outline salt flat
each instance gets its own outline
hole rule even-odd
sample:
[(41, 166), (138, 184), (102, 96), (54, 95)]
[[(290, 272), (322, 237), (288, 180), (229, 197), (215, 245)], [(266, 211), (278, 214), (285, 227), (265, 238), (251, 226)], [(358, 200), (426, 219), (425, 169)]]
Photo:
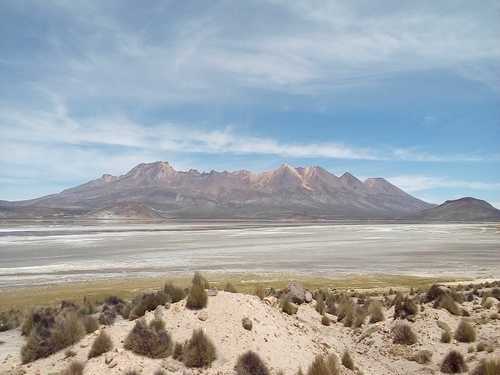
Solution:
[(10, 226), (4, 224), (0, 229), (0, 287), (40, 285), (46, 283), (128, 277), (156, 276), (166, 273), (187, 273), (193, 270), (227, 272), (280, 272), (334, 276), (345, 274), (403, 274), (429, 276), (500, 277), (500, 230), (497, 224), (308, 224), (281, 225), (248, 223), (210, 223), (184, 224), (173, 224), (41, 225)]

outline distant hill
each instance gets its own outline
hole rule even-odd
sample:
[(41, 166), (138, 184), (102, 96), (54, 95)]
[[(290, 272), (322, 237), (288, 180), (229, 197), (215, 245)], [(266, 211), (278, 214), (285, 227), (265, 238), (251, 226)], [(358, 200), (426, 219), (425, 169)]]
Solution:
[(487, 202), (483, 200), (476, 199), (471, 197), (465, 197), (455, 200), (449, 200), (438, 206), (425, 210), (414, 216), (415, 219), (424, 220), (449, 221), (495, 221), (500, 220), (500, 211)]
[(16, 202), (0, 205), (0, 210), (5, 217), (71, 215), (75, 210), (87, 217), (151, 217), (205, 219), (227, 218), (270, 219), (276, 218), (289, 219), (302, 218), (325, 219), (391, 219), (409, 216), (434, 206), (408, 194), (382, 178), (372, 178), (362, 181), (347, 172), (339, 177), (318, 166), (296, 168), (285, 164), (274, 170), (260, 173), (255, 173), (245, 170), (216, 172), (200, 172), (196, 170), (177, 171), (167, 162), (141, 163), (122, 176), (105, 175), (97, 179), (59, 193), (31, 200)]

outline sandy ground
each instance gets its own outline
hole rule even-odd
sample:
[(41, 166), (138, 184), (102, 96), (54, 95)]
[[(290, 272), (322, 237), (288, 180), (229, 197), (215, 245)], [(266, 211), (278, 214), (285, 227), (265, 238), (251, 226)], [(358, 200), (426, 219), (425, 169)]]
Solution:
[[(333, 352), (341, 356), (345, 349), (349, 349), (356, 366), (365, 374), (429, 374), (438, 373), (441, 360), (449, 350), (456, 349), (463, 353), (471, 369), (482, 357), (500, 355), (500, 320), (489, 320), (482, 324), (478, 321), (483, 314), (489, 316), (497, 307), (485, 311), (480, 305), (464, 302), (463, 307), (472, 312), (470, 319), (474, 324), (477, 334), (477, 342), (484, 341), (494, 346), (495, 353), (478, 352), (467, 354), (470, 344), (454, 342), (448, 344), (440, 343), (441, 329), (436, 325), (437, 320), (445, 321), (454, 331), (461, 318), (450, 314), (446, 310), (434, 309), (427, 305), (424, 312), (420, 312), (415, 323), (410, 323), (418, 337), (418, 343), (411, 346), (392, 345), (391, 328), (394, 324), (392, 308), (385, 311), (386, 320), (375, 324), (366, 324), (360, 329), (354, 330), (339, 323), (326, 327), (320, 324), (320, 315), (314, 310), (314, 303), (300, 305), (297, 315), (289, 316), (283, 313), (270, 301), (261, 301), (255, 296), (219, 291), (217, 295), (209, 298), (208, 307), (200, 311), (192, 311), (185, 308), (184, 301), (173, 304), (162, 312), (166, 327), (175, 341), (182, 342), (190, 337), (193, 329), (201, 327), (217, 346), (217, 359), (210, 368), (201, 372), (209, 374), (234, 374), (234, 365), (239, 355), (250, 349), (258, 353), (274, 373), (281, 369), (286, 374), (295, 374), (299, 366), (305, 371), (316, 354)], [(98, 374), (123, 374), (125, 370), (134, 369), (143, 374), (152, 374), (161, 367), (168, 373), (196, 373), (197, 371), (187, 370), (183, 364), (171, 358), (155, 360), (139, 356), (123, 349), (123, 340), (134, 325), (133, 321), (119, 320), (112, 326), (103, 328), (111, 335), (115, 348), (106, 355), (87, 360), (88, 351), (98, 332), (86, 336), (83, 340), (71, 347), (77, 354), (74, 358), (65, 358), (64, 350), (44, 359), (20, 366), (19, 351), (24, 341), (17, 330), (0, 333), (0, 340), (6, 342), (0, 345), (0, 374), (57, 374), (75, 359), (86, 362), (85, 375)], [(430, 350), (434, 354), (431, 363), (423, 366), (406, 358), (422, 349)], [(241, 322), (244, 317), (249, 317), (253, 322), (253, 328), (250, 332), (243, 328)], [(208, 318), (205, 322), (199, 319), (199, 314), (207, 314)], [(145, 316), (149, 321), (155, 314), (149, 311)], [(353, 373), (343, 368), (343, 374)], [(106, 365), (106, 356), (111, 362)]]

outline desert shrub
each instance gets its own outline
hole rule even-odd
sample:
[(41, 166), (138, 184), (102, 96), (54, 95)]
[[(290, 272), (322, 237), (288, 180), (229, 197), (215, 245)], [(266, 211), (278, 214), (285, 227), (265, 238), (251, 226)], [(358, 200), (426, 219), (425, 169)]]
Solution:
[(500, 375), (500, 358), (492, 359), (494, 358), (490, 359), (482, 359), (478, 365), (472, 370), (471, 375)]
[(44, 337), (49, 335), (50, 329), (54, 326), (55, 322), (55, 317), (57, 313), (54, 309), (50, 308), (39, 308), (31, 311), (25, 318), (21, 327), (22, 335), (28, 336), (34, 330), (36, 335)]
[(454, 315), (462, 315), (462, 311), (453, 298), (448, 294), (444, 294), (439, 300), (438, 307), (446, 309), (449, 312)]
[(216, 351), (215, 347), (211, 341), (204, 333), (201, 329), (193, 331), (192, 337), (185, 343), (184, 347), (183, 356), (183, 360), (184, 364), (188, 367), (205, 367), (210, 365), (216, 358)]
[(380, 322), (385, 320), (385, 317), (383, 312), (383, 308), (381, 303), (377, 301), (374, 301), (370, 303), (368, 311), (370, 318), (369, 322), (372, 323)]
[(42, 315), (45, 318), (41, 320), (32, 320), (32, 324), (28, 338), (25, 345), (21, 348), (21, 358), (23, 363), (27, 363), (40, 358), (44, 358), (54, 353), (79, 341), (86, 333), (85, 328), (78, 315), (73, 311), (63, 313), (59, 314), (49, 326), (44, 326), (48, 321), (52, 322), (51, 319), (44, 319), (48, 316)]
[(349, 352), (347, 351), (348, 350), (344, 351), (342, 358), (342, 365), (347, 368), (351, 370), (354, 370), (354, 363), (351, 357)]
[(256, 286), (254, 293), (257, 297), (258, 296), (262, 301), (265, 297), (266, 296), (264, 287), (259, 285), (260, 286)]
[(442, 288), (444, 287), (436, 284), (433, 284), (427, 292), (425, 298), (426, 302), (430, 302), (434, 301), (438, 299), (443, 295), (446, 294), (446, 289)]
[(172, 282), (167, 282), (164, 287), (164, 292), (171, 298), (171, 302), (174, 303), (181, 301), (185, 296), (184, 290), (180, 287), (175, 286)]
[(138, 319), (133, 328), (126, 338), (124, 344), (124, 348), (132, 351), (137, 354), (143, 355), (152, 358), (164, 358), (171, 354), (172, 346), (172, 339), (165, 329), (163, 324), (155, 323), (154, 319), (148, 326), (144, 319)]
[(11, 309), (12, 310), (1, 312), (0, 313), (0, 332), (1, 332), (13, 329), (18, 327), (21, 323), (21, 318), (22, 314), (19, 310), (15, 310)]
[(244, 317), (242, 320), (242, 324), (243, 328), (250, 331), (251, 329), (252, 331), (253, 324), (251, 320), (247, 317)]
[(322, 315), (325, 313), (325, 303), (323, 297), (324, 296), (319, 296), (317, 300), (317, 302), (315, 308), (318, 313)]
[(96, 312), (96, 308), (95, 305), (89, 298), (85, 297), (84, 297), (82, 306), (81, 307), (79, 311), (81, 315), (90, 315), (95, 313)]
[(137, 297), (133, 300), (132, 305), (129, 316), (129, 320), (133, 320), (140, 317), (144, 316), (147, 311), (151, 311), (155, 309), (158, 305), (164, 305), (168, 302), (170, 297), (163, 291), (157, 291), (159, 292), (149, 293), (143, 294)]
[(70, 363), (70, 364), (66, 369), (61, 372), (61, 375), (83, 375), (84, 367), (85, 367), (84, 363), (83, 363), (79, 361), (74, 361)]
[(396, 318), (405, 319), (418, 313), (418, 307), (413, 300), (407, 297), (401, 298), (396, 297), (394, 307), (394, 317)]
[(207, 279), (202, 276), (199, 272), (195, 272), (195, 273), (192, 280), (192, 284), (195, 285), (199, 285), (204, 289), (209, 289), (209, 283)]
[(51, 336), (51, 340), (54, 347), (54, 352), (71, 345), (77, 342), (84, 337), (86, 333), (85, 328), (79, 317), (76, 312), (72, 312), (67, 313), (58, 315), (54, 326), (52, 330)]
[(237, 375), (269, 375), (270, 373), (267, 367), (260, 357), (255, 352), (251, 351), (247, 351), (245, 354), (240, 355), (235, 366), (235, 371)]
[(441, 335), (441, 339), (440, 339), (442, 343), (450, 343), (452, 338), (451, 334), (449, 330), (443, 330), (442, 334)]
[(75, 311), (75, 312), (79, 310), (79, 307), (75, 302), (66, 300), (62, 300), (61, 303), (59, 311), (66, 310), (70, 310)]
[(96, 338), (94, 341), (88, 354), (88, 359), (93, 358), (101, 355), (109, 351), (113, 348), (113, 344), (111, 339), (107, 333), (103, 330)]
[(476, 334), (474, 329), (471, 324), (464, 320), (462, 320), (459, 324), (455, 332), (454, 336), (457, 341), (467, 343), (474, 342), (476, 338)]
[(321, 321), (321, 323), (325, 326), (330, 326), (331, 322), (329, 318), (326, 316), (322, 316)]
[(426, 364), (430, 362), (432, 358), (433, 353), (431, 351), (427, 350), (420, 350), (413, 356), (410, 359), (420, 364)]
[(348, 299), (343, 301), (338, 305), (337, 311), (337, 315), (338, 321), (344, 321), (346, 317), (351, 321), (346, 325), (350, 326), (352, 323), (352, 321), (354, 314), (353, 308), (354, 309), (352, 302)]
[(186, 303), (186, 307), (190, 309), (201, 309), (207, 306), (208, 297), (207, 293), (204, 287), (199, 283), (193, 283), (188, 296)]
[(336, 354), (332, 353), (326, 357), (326, 365), (329, 371), (329, 375), (340, 375), (339, 360)]
[(117, 314), (115, 306), (105, 304), (103, 307), (98, 319), (100, 324), (106, 325), (110, 325), (114, 324), (115, 320), (116, 320)]
[(298, 309), (295, 305), (290, 302), (288, 298), (284, 298), (281, 304), (281, 307), (282, 311), (289, 315), (293, 315), (297, 313)]
[(412, 329), (411, 326), (405, 323), (401, 323), (394, 326), (392, 330), (393, 338), (393, 343), (398, 344), (408, 345), (412, 345), (416, 343), (417, 339), (415, 334)]
[(177, 360), (182, 361), (183, 351), (183, 344), (176, 342), (174, 347), (173, 354), (173, 359)]
[(465, 363), (464, 359), (461, 353), (452, 349), (445, 357), (442, 363), (440, 368), (441, 372), (450, 374), (461, 373), (467, 371), (467, 367)]
[(237, 293), (237, 291), (235, 287), (229, 282), (227, 282), (224, 287), (224, 291), (232, 293)]
[(314, 359), (309, 368), (307, 372), (307, 375), (330, 375), (330, 372), (328, 368), (327, 364), (323, 356), (319, 355), (317, 355)]
[(334, 295), (333, 294), (329, 294), (326, 299), (326, 312), (330, 314), (335, 315), (337, 314), (336, 300)]
[(358, 306), (355, 310), (354, 318), (351, 325), (352, 328), (358, 328), (362, 326), (363, 325), (367, 315), (366, 309), (364, 307)]
[(96, 331), (99, 327), (99, 324), (95, 318), (91, 316), (87, 315), (86, 315), (81, 318), (81, 320), (83, 325), (84, 325), (86, 333), (92, 333)]

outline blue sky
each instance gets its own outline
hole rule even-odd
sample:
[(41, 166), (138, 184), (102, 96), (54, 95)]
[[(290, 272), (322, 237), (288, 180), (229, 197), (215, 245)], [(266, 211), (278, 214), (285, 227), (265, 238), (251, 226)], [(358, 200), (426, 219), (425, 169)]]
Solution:
[(222, 170), (247, 169), (258, 171), (273, 169), (285, 161), (293, 165), (320, 165), (338, 175), (347, 170), (361, 178), (383, 176), (418, 197), (436, 203), (463, 196), (473, 196), (488, 200), (500, 208), (500, 1), (428, 1), (414, 2), (249, 0), (245, 1), (30, 1), (8, 0), (0, 2), (0, 199), (17, 200), (53, 193), (107, 173), (121, 175), (140, 162), (167, 160), (178, 169)]

